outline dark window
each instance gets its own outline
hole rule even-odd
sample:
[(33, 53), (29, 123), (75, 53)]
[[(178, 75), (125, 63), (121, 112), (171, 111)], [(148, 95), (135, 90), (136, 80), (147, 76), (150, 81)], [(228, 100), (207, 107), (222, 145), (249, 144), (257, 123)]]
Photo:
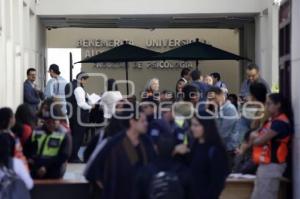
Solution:
[(280, 8), (279, 15), (279, 57), (280, 55), (279, 62), (280, 63), (279, 70), (279, 87), (280, 91), (283, 95), (289, 97), (287, 98), (291, 99), (291, 72), (290, 55), (291, 29), (291, 20), (290, 15), (291, 17), (291, 12), (290, 1), (286, 1)]

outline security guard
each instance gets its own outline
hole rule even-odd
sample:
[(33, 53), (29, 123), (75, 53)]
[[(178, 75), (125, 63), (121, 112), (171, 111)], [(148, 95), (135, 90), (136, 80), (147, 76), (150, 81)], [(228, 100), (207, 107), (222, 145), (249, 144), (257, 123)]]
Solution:
[(58, 118), (61, 114), (61, 107), (52, 105), (52, 100), (46, 100), (41, 107), (40, 116), (44, 123), (42, 126), (34, 130), (32, 136), (25, 145), (25, 153), (28, 158), (31, 171), (31, 175), (36, 179), (53, 179), (62, 178), (65, 172), (66, 164), (71, 152), (71, 138), (66, 128), (61, 125)]
[(251, 199), (272, 198), (277, 198), (280, 185), (280, 180), (288, 165), (290, 145), (293, 129), (292, 130), (293, 123), (291, 106), (285, 98), (281, 94), (273, 93), (267, 96), (266, 107), (267, 114), (271, 116), (265, 123), (262, 128), (257, 131), (259, 132), (253, 132), (250, 136), (250, 145), (252, 141), (253, 149), (253, 154), (252, 152), (253, 162), (258, 163), (258, 169), (256, 175), (255, 185)]

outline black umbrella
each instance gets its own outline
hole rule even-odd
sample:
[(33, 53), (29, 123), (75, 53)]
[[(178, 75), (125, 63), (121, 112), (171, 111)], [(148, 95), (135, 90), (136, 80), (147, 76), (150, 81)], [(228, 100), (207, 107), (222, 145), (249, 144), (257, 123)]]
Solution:
[(185, 60), (183, 61), (191, 60), (195, 60), (196, 62), (196, 66), (198, 69), (198, 60), (247, 60), (251, 61), (247, 58), (245, 58), (234, 54), (215, 47), (211, 45), (200, 42), (197, 38), (196, 41), (165, 52), (155, 57), (156, 59), (165, 60)]
[[(76, 63), (94, 63), (109, 62), (113, 63), (120, 62), (125, 62), (126, 75), (126, 79), (128, 82), (128, 62), (141, 61), (145, 61), (152, 60), (152, 58), (159, 55), (160, 53), (150, 50), (128, 44), (125, 41), (123, 44), (117, 47), (111, 49), (99, 54), (83, 60)], [(127, 91), (127, 96), (129, 93), (129, 85), (127, 81), (126, 87)]]

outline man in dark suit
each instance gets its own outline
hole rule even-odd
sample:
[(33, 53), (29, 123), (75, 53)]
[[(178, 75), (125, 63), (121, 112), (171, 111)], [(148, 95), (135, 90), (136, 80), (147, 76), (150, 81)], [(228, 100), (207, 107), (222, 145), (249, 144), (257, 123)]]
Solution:
[(24, 103), (29, 105), (30, 109), (35, 113), (37, 112), (39, 103), (44, 97), (42, 91), (37, 90), (36, 86), (34, 83), (34, 82), (36, 79), (36, 69), (32, 68), (29, 68), (27, 71), (27, 80), (25, 80), (24, 85)]

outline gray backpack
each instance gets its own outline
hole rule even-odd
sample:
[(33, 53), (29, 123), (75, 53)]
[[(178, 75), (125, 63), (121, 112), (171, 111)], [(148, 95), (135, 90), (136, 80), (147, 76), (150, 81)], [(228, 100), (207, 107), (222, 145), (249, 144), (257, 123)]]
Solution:
[(11, 166), (8, 166), (11, 168), (1, 167), (0, 170), (0, 199), (31, 199), (30, 194), (25, 184), (22, 179), (21, 180), (13, 170)]

